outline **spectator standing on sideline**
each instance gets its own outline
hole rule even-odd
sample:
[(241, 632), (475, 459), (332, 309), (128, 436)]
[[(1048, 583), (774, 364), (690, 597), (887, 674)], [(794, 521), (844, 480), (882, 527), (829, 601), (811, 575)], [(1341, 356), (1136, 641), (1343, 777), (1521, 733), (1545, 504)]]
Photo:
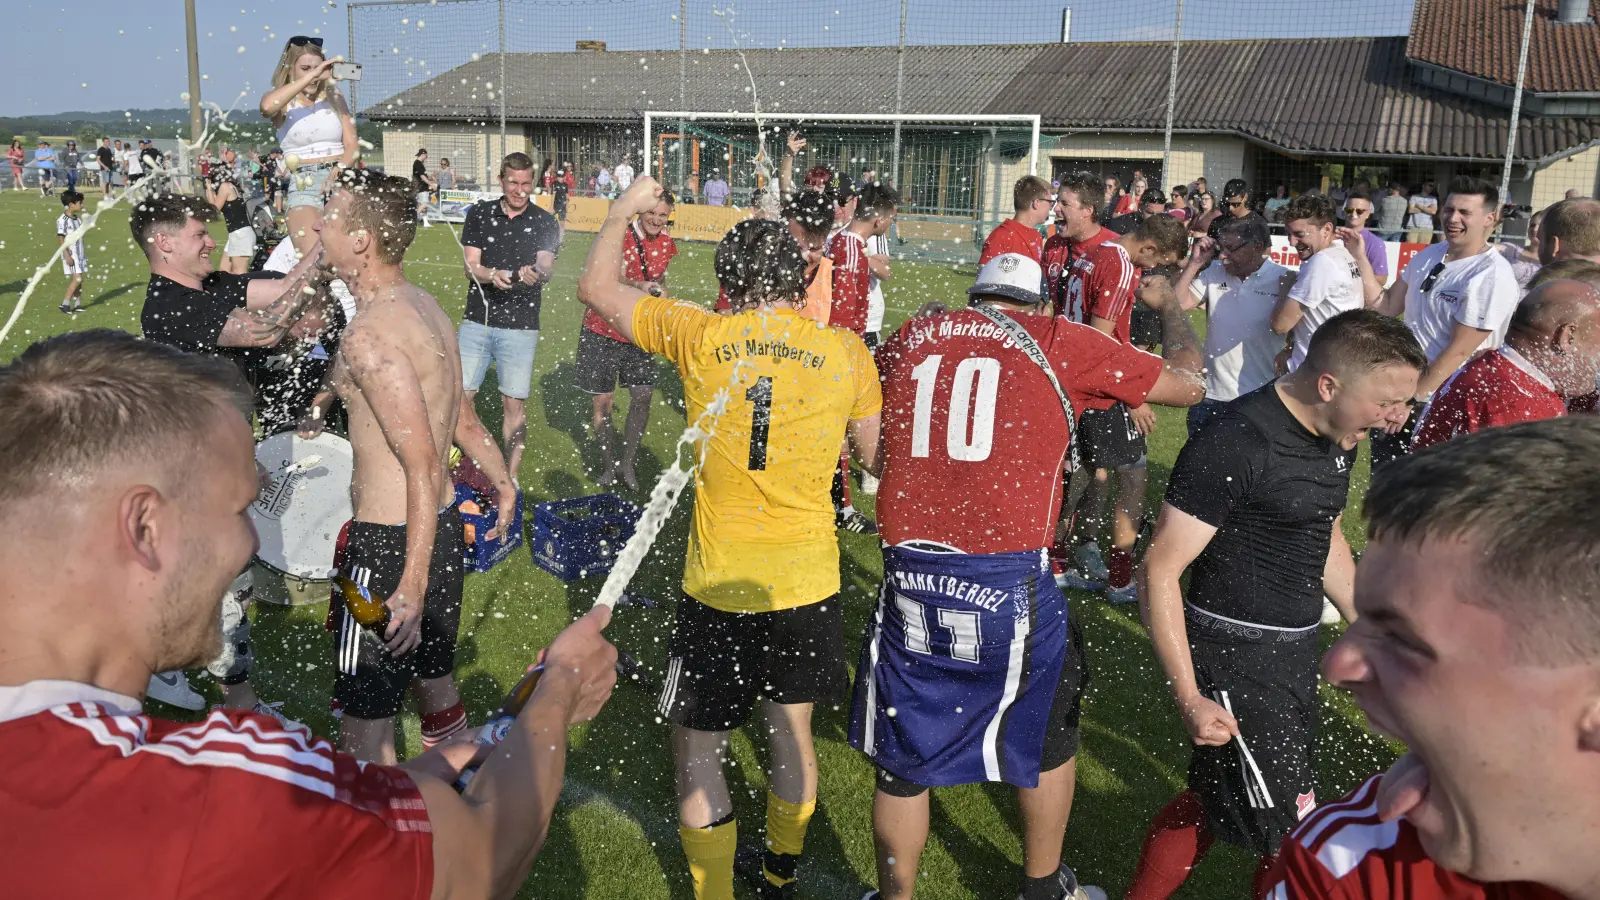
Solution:
[(629, 161), (629, 157), (624, 155), (613, 171), (616, 184), (618, 191), (626, 191), (631, 184), (635, 176), (635, 172)]
[(1208, 231), (1211, 225), (1221, 214), (1217, 208), (1215, 196), (1208, 191), (1197, 194), (1190, 193), (1195, 198), (1194, 213), (1189, 217), (1187, 228), (1191, 235), (1195, 237), (1208, 235)]
[(1600, 202), (1587, 197), (1560, 201), (1544, 210), (1544, 216), (1540, 223), (1539, 257), (1543, 265), (1569, 259), (1580, 259), (1600, 263)]
[[(1312, 337), (1303, 366), (1226, 406), (1180, 450), (1139, 579), (1141, 612), (1183, 723), (1193, 743), (1186, 789), (1156, 814), (1147, 834), (1126, 900), (1164, 900), (1178, 889), (1218, 838), (1260, 857), (1250, 897), (1266, 900), (1266, 882), (1282, 840), (1316, 805), (1313, 751), (1320, 708), (1317, 681), (1318, 638), (1324, 595), (1353, 622), (1354, 564), (1341, 528), (1359, 443), (1369, 432), (1403, 421), (1425, 358), (1406, 327), (1371, 310), (1354, 309), (1331, 318)], [(1285, 217), (1297, 225), (1306, 219), (1292, 203)], [(1187, 593), (1179, 584), (1188, 569)]]
[(431, 195), (437, 186), (436, 180), (428, 173), (426, 163), (429, 152), (424, 148), (419, 148), (416, 153), (412, 168), (411, 179), (416, 202), (418, 219), (425, 225), (429, 224), (428, 215)]
[(1270, 222), (1277, 223), (1281, 221), (1280, 210), (1289, 204), (1291, 198), (1286, 183), (1279, 182), (1274, 188), (1272, 196), (1267, 199), (1264, 206), (1265, 216)]
[(11, 172), (14, 189), (20, 190), (24, 188), (24, 178), (25, 154), (20, 140), (14, 139), (7, 152), (7, 159)]
[[(543, 655), (549, 670), (499, 746), (479, 755), (466, 739), (395, 766), (363, 764), (304, 729), (244, 710), (220, 709), (191, 724), (158, 719), (142, 709), (153, 667), (202, 666), (220, 651), (218, 598), (251, 559), (257, 536), (243, 511), (258, 495), (247, 386), (229, 364), (110, 330), (67, 333), (35, 344), (0, 370), (0, 450), (8, 462), (0, 481), (0, 631), (9, 637), (0, 654), (0, 785), (7, 836), (0, 849), (8, 894), (20, 897), (86, 897), (171, 893), (160, 885), (201, 885), (218, 877), (218, 854), (267, 841), (272, 854), (241, 853), (227, 864), (230, 899), (488, 897), (523, 882), (540, 849), (563, 783), (569, 725), (595, 716), (615, 685), (615, 651), (599, 634), (610, 612), (598, 609), (560, 633)], [(104, 864), (74, 865), (61, 840), (68, 833), (91, 839)], [(451, 785), (476, 754), (484, 764), (463, 794)], [(63, 550), (79, 562), (60, 566)], [(59, 515), (34, 515), (45, 504)]]
[(449, 158), (442, 158), (434, 177), (437, 185), (437, 191), (441, 192), (455, 189), (456, 181), (456, 174), (453, 169)]
[(553, 194), (556, 175), (556, 164), (554, 159), (547, 159), (542, 168), (538, 187), (546, 194)]
[(1435, 218), (1438, 212), (1438, 201), (1433, 182), (1424, 182), (1408, 200), (1407, 241), (1413, 243), (1430, 244), (1434, 241)]
[(258, 237), (250, 222), (246, 205), (233, 174), (226, 170), (218, 169), (215, 175), (206, 183), (206, 198), (220, 213), (224, 221), (227, 237), (223, 252), (223, 263), (219, 271), (241, 275), (248, 273), (255, 254)]
[(730, 193), (730, 188), (718, 169), (712, 168), (709, 180), (705, 182), (702, 193), (706, 205), (715, 206), (723, 206), (727, 205)]
[(1570, 400), (1594, 392), (1600, 368), (1600, 291), (1580, 281), (1556, 280), (1540, 285), (1521, 301), (1513, 315), (1505, 343), (1497, 350), (1477, 355), (1446, 382), (1418, 417), (1412, 444), (1413, 452), (1480, 429), (1565, 415)]
[(163, 165), (161, 152), (156, 149), (150, 138), (145, 138), (140, 141), (139, 159), (146, 177), (158, 176)]
[(1499, 188), (1483, 180), (1464, 176), (1451, 181), (1443, 209), (1444, 241), (1418, 252), (1386, 291), (1376, 309), (1389, 316), (1401, 316), (1421, 344), (1430, 365), (1418, 385), (1412, 417), (1403, 428), (1374, 437), (1371, 453), (1374, 470), (1408, 451), (1416, 409), (1479, 350), (1500, 347), (1522, 294), (1510, 264), (1487, 242), (1499, 219)]
[(1337, 239), (1334, 219), (1336, 210), (1328, 196), (1317, 193), (1304, 193), (1284, 208), (1284, 217), (1290, 241), (1300, 255), (1301, 263), (1294, 286), (1277, 303), (1273, 311), (1272, 330), (1279, 335), (1289, 335), (1289, 345), (1280, 356), (1283, 372), (1293, 372), (1305, 359), (1313, 335), (1325, 323), (1341, 313), (1363, 308), (1363, 291), (1359, 265), (1344, 243)]
[[(1133, 212), (1113, 218), (1105, 223), (1105, 227), (1117, 235), (1124, 235), (1134, 231), (1147, 217), (1167, 213), (1166, 198), (1158, 188), (1146, 188), (1139, 196), (1139, 203)], [(1182, 217), (1172, 216), (1178, 221), (1183, 222)], [(1137, 306), (1135, 316), (1139, 315)], [(1135, 341), (1137, 345), (1144, 341)]]
[(38, 174), (41, 197), (53, 195), (54, 176), (58, 161), (56, 154), (48, 141), (41, 140), (38, 147), (34, 153), (34, 164)]
[(602, 164), (597, 164), (596, 181), (596, 195), (606, 199), (612, 199), (616, 196), (615, 184), (611, 172)]
[(979, 266), (1004, 253), (1019, 253), (1041, 263), (1044, 238), (1038, 229), (1049, 219), (1054, 199), (1054, 192), (1050, 183), (1035, 175), (1025, 175), (1017, 181), (1013, 189), (1014, 215), (994, 228), (984, 240), (979, 260)]
[(1400, 242), (1404, 239), (1405, 220), (1409, 205), (1400, 185), (1391, 182), (1376, 201), (1376, 229), (1385, 242)]
[(1593, 520), (1600, 503), (1600, 418), (1575, 416), (1487, 430), (1410, 457), (1375, 475), (1364, 504), (1370, 539), (1357, 571), (1356, 620), (1321, 660), (1326, 681), (1349, 692), (1374, 727), (1409, 750), (1391, 768), (1305, 819), (1284, 844), (1270, 895), (1301, 900), (1491, 900), (1551, 900), (1592, 897), (1600, 878), (1599, 786), (1593, 773), (1600, 736), (1600, 544)]
[[(64, 249), (62, 257), (63, 271), (68, 279), (67, 289), (60, 308), (63, 313), (73, 313), (81, 310), (81, 292), (84, 276), (87, 272), (87, 263), (83, 239), (80, 234)], [(84, 199), (83, 194), (70, 188), (62, 192), (61, 199), (64, 209), (56, 224), (58, 241), (66, 245), (69, 237), (82, 225), (81, 216)]]
[(1170, 194), (1170, 199), (1167, 205), (1167, 211), (1181, 221), (1187, 222), (1190, 211), (1188, 201), (1188, 187), (1184, 185), (1173, 185)]
[[(1370, 227), (1374, 214), (1373, 202), (1366, 188), (1358, 187), (1352, 189), (1346, 199), (1343, 211), (1347, 227), (1361, 232), (1363, 239), (1363, 250), (1380, 287), (1387, 282), (1389, 274), (1388, 256), (1383, 237)], [(1377, 301), (1376, 296), (1369, 298), (1369, 304)]]
[(1221, 225), (1225, 222), (1242, 219), (1256, 219), (1267, 225), (1267, 220), (1252, 208), (1252, 196), (1247, 183), (1242, 179), (1231, 179), (1225, 185), (1223, 193), (1223, 206), (1221, 215), (1213, 219), (1207, 226), (1207, 235), (1215, 241), (1219, 238)]
[(79, 168), (82, 161), (82, 155), (79, 151), (75, 140), (68, 140), (64, 149), (61, 160), (64, 171), (64, 178), (66, 185), (66, 190), (76, 192), (80, 175)]
[(99, 167), (101, 184), (103, 191), (103, 196), (110, 197), (112, 193), (114, 177), (117, 165), (115, 157), (108, 138), (102, 138), (95, 152), (96, 161)]
[[(1186, 310), (1203, 307), (1208, 321), (1204, 348), (1206, 397), (1188, 411), (1187, 426), (1191, 437), (1224, 405), (1267, 384), (1276, 377), (1275, 360), (1284, 340), (1270, 328), (1273, 309), (1295, 279), (1294, 273), (1269, 258), (1270, 236), (1264, 224), (1249, 219), (1225, 224), (1216, 243), (1206, 236), (1196, 242), (1174, 289)], [(1215, 259), (1220, 260), (1221, 266), (1209, 265)]]
[(572, 167), (565, 163), (561, 163), (554, 176), (553, 197), (553, 208), (556, 219), (564, 225), (567, 217), (570, 199), (575, 187), (575, 180)]
[(468, 284), (465, 310), (458, 334), (466, 404), (473, 404), (492, 362), (496, 367), (503, 414), (503, 447), (512, 479), (518, 481), (526, 434), (526, 400), (529, 395), (539, 335), (543, 285), (549, 282), (560, 243), (560, 228), (555, 216), (530, 202), (533, 185), (533, 161), (520, 151), (506, 155), (498, 172), (502, 197), (477, 201), (468, 210), (461, 235)]
[(1109, 175), (1104, 177), (1104, 186), (1106, 194), (1105, 206), (1102, 215), (1104, 221), (1133, 211), (1136, 207), (1136, 198), (1129, 195), (1124, 191), (1122, 181), (1116, 175)]

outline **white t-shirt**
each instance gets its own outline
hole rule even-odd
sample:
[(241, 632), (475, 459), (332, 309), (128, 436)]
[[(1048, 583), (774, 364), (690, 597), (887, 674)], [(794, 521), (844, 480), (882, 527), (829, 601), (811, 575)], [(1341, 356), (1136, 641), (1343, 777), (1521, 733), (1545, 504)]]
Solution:
[(1434, 226), (1433, 214), (1438, 208), (1438, 197), (1418, 194), (1410, 197), (1408, 205), (1416, 206), (1422, 209), (1431, 210), (1431, 212), (1416, 212), (1409, 215), (1408, 227), (1414, 230), (1432, 230)]
[(1357, 263), (1341, 242), (1336, 241), (1301, 265), (1295, 285), (1290, 290), (1289, 297), (1303, 307), (1302, 318), (1292, 331), (1293, 349), (1288, 370), (1295, 371), (1304, 359), (1312, 336), (1323, 323), (1342, 312), (1363, 308), (1364, 296)]
[(1438, 357), (1448, 346), (1456, 323), (1491, 332), (1482, 346), (1492, 350), (1503, 343), (1512, 315), (1520, 302), (1521, 292), (1511, 264), (1491, 246), (1481, 253), (1446, 263), (1425, 296), (1420, 287), (1448, 251), (1448, 243), (1433, 244), (1416, 254), (1399, 276), (1407, 283), (1404, 313), (1405, 321), (1417, 338), (1430, 362)]
[(615, 167), (613, 172), (613, 176), (620, 190), (626, 190), (634, 179), (635, 175), (633, 168), (625, 162)]
[[(868, 310), (865, 332), (875, 334), (882, 330), (885, 308), (884, 297), (880, 279), (874, 275), (869, 277)], [(876, 235), (865, 238), (865, 251), (866, 256), (887, 255), (889, 251), (887, 236)]]
[(125, 170), (128, 175), (143, 175), (143, 170), (142, 161), (138, 150), (135, 148), (124, 150)]
[(1206, 304), (1208, 320), (1204, 351), (1206, 370), (1206, 399), (1228, 402), (1261, 387), (1276, 377), (1274, 361), (1283, 344), (1283, 338), (1271, 330), (1271, 314), (1277, 299), (1280, 279), (1289, 270), (1268, 259), (1254, 273), (1242, 280), (1226, 273), (1221, 264), (1211, 265), (1190, 283), (1191, 294)]

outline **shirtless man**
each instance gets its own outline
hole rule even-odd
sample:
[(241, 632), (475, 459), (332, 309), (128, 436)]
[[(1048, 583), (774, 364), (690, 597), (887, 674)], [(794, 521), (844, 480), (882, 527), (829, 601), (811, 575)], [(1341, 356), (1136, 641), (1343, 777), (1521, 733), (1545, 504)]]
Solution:
[(351, 172), (325, 208), (322, 229), (326, 261), (351, 288), (357, 309), (335, 359), (331, 383), (348, 408), (354, 467), (352, 482), (353, 520), (346, 525), (338, 571), (386, 602), (391, 618), (381, 637), (363, 631), (343, 605), (336, 606), (338, 671), (334, 695), (343, 713), (340, 748), (362, 759), (395, 763), (394, 722), (408, 684), (417, 694), (425, 750), (466, 727), (466, 714), (451, 674), (462, 592), (461, 525), (447, 468), (448, 450), (454, 439), (497, 485), (497, 507), (515, 495), (502, 455), (474, 415), (463, 415), (461, 368), (453, 324), (431, 295), (406, 281), (401, 262), (417, 228), (411, 184), (403, 178)]

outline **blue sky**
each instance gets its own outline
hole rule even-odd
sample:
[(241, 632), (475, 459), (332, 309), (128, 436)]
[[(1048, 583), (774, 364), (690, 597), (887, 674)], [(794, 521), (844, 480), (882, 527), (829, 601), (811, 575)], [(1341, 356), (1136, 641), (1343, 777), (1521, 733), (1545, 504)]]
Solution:
[[(0, 116), (182, 106), (186, 81), (182, 0), (84, 0), (69, 7), (33, 0), (6, 0), (8, 28), (0, 30), (0, 58), (9, 61), (6, 91), (0, 92)], [(1073, 40), (1170, 40), (1174, 0), (909, 0), (909, 43), (987, 43), (1053, 41), (1060, 38), (1062, 6), (1073, 6)], [(197, 0), (203, 99), (229, 106), (244, 91), (241, 107), (251, 108), (267, 84), (282, 43), (293, 34), (320, 34), (334, 53), (348, 53), (347, 8), (316, 0), (276, 0), (270, 4), (232, 0)], [(498, 46), (496, 4), (489, 0), (359, 8), (357, 58), (369, 63), (367, 93), (403, 88)], [(899, 0), (690, 0), (687, 32), (690, 47), (762, 46), (893, 44), (898, 32)], [(1185, 0), (1185, 40), (1404, 34), (1413, 0), (1341, 0), (1310, 5), (1284, 0)], [(578, 39), (605, 40), (613, 51), (677, 47), (679, 0), (508, 0), (508, 42), (512, 50), (566, 50)]]

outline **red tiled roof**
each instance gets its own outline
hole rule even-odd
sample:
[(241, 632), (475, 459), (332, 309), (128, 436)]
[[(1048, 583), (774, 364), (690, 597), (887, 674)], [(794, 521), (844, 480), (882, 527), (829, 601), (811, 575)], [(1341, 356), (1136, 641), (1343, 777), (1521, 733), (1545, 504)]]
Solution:
[[(1409, 58), (1507, 85), (1515, 84), (1525, 10), (1524, 0), (1416, 0), (1407, 53)], [(1590, 17), (1596, 21), (1588, 24), (1557, 24), (1556, 19), (1560, 0), (1537, 0), (1524, 89), (1537, 93), (1600, 92), (1600, 23), (1600, 0), (1590, 0)]]

